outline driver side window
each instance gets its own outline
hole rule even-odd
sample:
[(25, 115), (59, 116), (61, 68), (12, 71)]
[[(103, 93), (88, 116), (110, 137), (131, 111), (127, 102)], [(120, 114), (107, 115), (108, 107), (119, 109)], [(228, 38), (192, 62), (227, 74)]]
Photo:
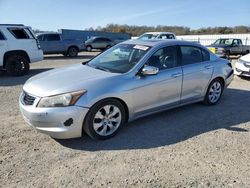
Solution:
[(173, 68), (177, 66), (177, 53), (176, 46), (170, 46), (168, 47), (162, 48), (160, 49), (156, 52), (150, 57), (145, 65), (148, 66), (153, 66), (159, 68), (159, 70), (163, 70)]

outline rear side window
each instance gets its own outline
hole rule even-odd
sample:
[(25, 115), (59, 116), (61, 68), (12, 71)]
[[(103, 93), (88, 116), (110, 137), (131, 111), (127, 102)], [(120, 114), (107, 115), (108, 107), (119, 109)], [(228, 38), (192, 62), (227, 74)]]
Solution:
[(50, 35), (45, 35), (44, 38), (45, 41), (59, 41), (60, 40), (60, 36), (57, 34), (48, 34)]
[(182, 65), (186, 65), (202, 62), (203, 60), (203, 56), (200, 48), (191, 46), (180, 46), (180, 48), (182, 56)]
[(158, 37), (161, 39), (174, 39), (174, 36), (171, 34), (163, 34)]
[(5, 40), (5, 38), (0, 30), (0, 40)]
[(209, 61), (210, 59), (210, 54), (207, 50), (201, 49), (203, 58), (203, 61)]
[(30, 37), (25, 31), (23, 28), (8, 28), (8, 29), (13, 36), (17, 39), (29, 39)]

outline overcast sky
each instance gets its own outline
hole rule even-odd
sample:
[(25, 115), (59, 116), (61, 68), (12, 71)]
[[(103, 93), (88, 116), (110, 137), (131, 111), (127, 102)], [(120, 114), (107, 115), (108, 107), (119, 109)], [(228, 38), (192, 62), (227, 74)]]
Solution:
[(109, 23), (136, 25), (143, 25), (154, 26), (158, 25), (179, 26), (186, 26), (195, 29), (203, 27), (226, 26), (230, 26), (243, 25), (250, 26), (250, 0), (211, 0), (207, 1), (203, 0), (0, 0), (0, 23), (20, 23), (31, 26), (35, 29), (54, 31), (62, 28), (73, 29), (83, 29), (91, 27), (104, 26)]

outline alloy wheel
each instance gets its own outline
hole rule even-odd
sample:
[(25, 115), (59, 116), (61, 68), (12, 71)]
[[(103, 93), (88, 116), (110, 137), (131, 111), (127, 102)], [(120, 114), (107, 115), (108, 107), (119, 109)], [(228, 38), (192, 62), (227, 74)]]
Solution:
[(120, 125), (122, 120), (121, 113), (120, 109), (114, 105), (108, 105), (104, 106), (98, 110), (94, 117), (93, 124), (94, 131), (99, 135), (102, 136), (108, 136), (112, 134), (118, 129)]

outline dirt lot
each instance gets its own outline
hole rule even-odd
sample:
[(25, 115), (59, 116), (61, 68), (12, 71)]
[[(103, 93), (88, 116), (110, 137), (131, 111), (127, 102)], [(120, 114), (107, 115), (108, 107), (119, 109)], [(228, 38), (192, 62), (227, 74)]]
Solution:
[(250, 80), (241, 79), (236, 77), (230, 86), (225, 92), (221, 101), (218, 105), (210, 107), (199, 104), (195, 104), (150, 116), (128, 124), (116, 137), (105, 141), (94, 141), (86, 136), (80, 139), (62, 140), (55, 140), (45, 135), (36, 132), (24, 122), (18, 108), (18, 97), (26, 80), (33, 75), (50, 69), (68, 64), (79, 63), (90, 58), (93, 54), (82, 53), (79, 58), (67, 59), (61, 56), (48, 56), (42, 62), (33, 64), (29, 75), (18, 78), (9, 77), (4, 73), (0, 73), (0, 117), (1, 121), (0, 136), (0, 187), (250, 187)]

